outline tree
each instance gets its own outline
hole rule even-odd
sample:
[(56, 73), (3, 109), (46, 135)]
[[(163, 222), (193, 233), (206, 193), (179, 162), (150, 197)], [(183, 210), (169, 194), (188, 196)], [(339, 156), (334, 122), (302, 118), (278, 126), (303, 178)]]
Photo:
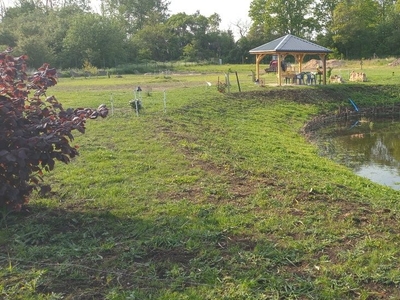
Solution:
[(340, 1), (341, 0), (321, 0), (315, 2), (315, 7), (314, 5), (313, 13), (316, 19), (318, 25), (317, 26), (319, 35), (320, 34), (329, 34), (329, 30), (331, 29), (333, 20), (334, 11), (337, 5)]
[(3, 21), (9, 19), (13, 19), (18, 18), (21, 16), (26, 16), (38, 9), (39, 7), (32, 1), (21, 0), (16, 6), (11, 7), (7, 8), (5, 12), (3, 17)]
[(233, 62), (230, 58), (231, 51), (236, 47), (233, 36), (232, 32), (228, 31), (218, 31), (216, 32), (212, 32), (207, 34), (208, 46), (207, 56), (211, 59), (221, 59), (225, 62)]
[(138, 58), (142, 59), (160, 61), (166, 61), (171, 59), (170, 50), (170, 44), (173, 49), (174, 47), (174, 43), (169, 43), (172, 37), (167, 27), (163, 24), (156, 24), (151, 26), (149, 25), (145, 26), (134, 35), (132, 39), (132, 43), (134, 46), (138, 54)]
[(254, 63), (254, 56), (249, 54), (249, 50), (258, 46), (268, 41), (269, 40), (261, 40), (260, 38), (256, 39), (249, 39), (252, 37), (249, 35), (239, 39), (236, 43), (236, 46), (232, 48), (229, 54), (229, 59), (227, 60), (231, 63), (243, 63), (247, 64), (250, 63)]
[(63, 60), (63, 41), (75, 15), (84, 14), (84, 11), (77, 6), (73, 5), (51, 10), (47, 10), (41, 6), (28, 3), (21, 3), (19, 7), (13, 7), (6, 10), (5, 16), (0, 24), (0, 45), (9, 46), (14, 47), (14, 53), (27, 54), (30, 58), (30, 66), (37, 68), (45, 61), (53, 65), (69, 67)]
[(105, 15), (122, 19), (126, 33), (130, 36), (147, 25), (152, 25), (164, 22), (167, 20), (168, 3), (163, 0), (102, 0), (102, 5)]
[(69, 57), (71, 66), (81, 67), (84, 61), (88, 61), (93, 65), (100, 68), (111, 67), (116, 65), (115, 57), (122, 59), (124, 55), (125, 35), (116, 20), (100, 16), (99, 14), (90, 14), (76, 15), (67, 32), (64, 41), (64, 49), (63, 47), (64, 57)]
[(240, 20), (238, 20), (233, 24), (239, 34), (239, 38), (241, 38), (245, 37), (248, 33), (250, 29), (252, 23)]
[(1, 24), (1, 30), (3, 33), (4, 39), (1, 44), (5, 47), (10, 46), (15, 47), (14, 51), (17, 53), (24, 53), (29, 55), (31, 65), (36, 68), (40, 66), (44, 60), (54, 64), (55, 58), (48, 39), (50, 30), (48, 26), (49, 22), (41, 22), (45, 19), (49, 19), (49, 17), (42, 8), (33, 3), (33, 2), (21, 1), (19, 7), (13, 7), (6, 10), (5, 15)]
[(53, 169), (56, 161), (67, 163), (78, 154), (77, 148), (69, 144), (73, 139), (72, 130), (85, 133), (85, 123), (88, 118), (106, 117), (109, 111), (103, 104), (98, 110), (84, 109), (70, 109), (64, 110), (61, 105), (54, 96), (46, 96), (47, 89), (56, 84), (56, 70), (44, 63), (29, 79), (26, 73), (26, 56), (14, 57), (7, 51), (0, 53), (0, 84), (1, 88), (0, 97), (0, 206), (19, 211), (29, 200), (29, 196), (34, 189), (39, 189), (43, 192), (49, 191), (50, 187), (41, 183), (43, 171), (49, 171)]
[(183, 47), (183, 57), (188, 61), (196, 61), (198, 57), (198, 54), (196, 48), (190, 43)]
[(355, 58), (370, 57), (375, 51), (375, 30), (377, 26), (379, 18), (377, 2), (373, 0), (356, 0), (352, 1), (344, 1), (339, 3), (334, 10), (334, 16), (331, 30), (334, 34), (333, 39), (335, 47), (349, 58)]
[[(166, 23), (167, 28), (168, 27), (172, 37), (174, 38), (168, 42), (179, 49), (173, 52), (176, 54), (172, 56), (172, 59), (178, 59), (182, 57), (185, 48), (191, 48), (188, 45), (192, 43), (193, 37), (193, 32), (191, 32), (191, 25), (193, 22), (193, 17), (184, 13), (178, 13), (170, 16)], [(190, 51), (185, 54), (186, 57), (188, 53), (194, 53), (190, 49), (186, 49)], [(195, 59), (195, 56), (189, 55), (192, 58), (189, 60)]]
[[(208, 59), (227, 58), (232, 47), (235, 47), (233, 35), (231, 31), (219, 31), (219, 25), (221, 20), (219, 15), (215, 13), (208, 17), (202, 16), (198, 10), (197, 12), (191, 15), (187, 15), (186, 13), (179, 13), (171, 16), (168, 20), (166, 24), (170, 31), (169, 40), (174, 50), (173, 54), (175, 59), (175, 54), (179, 52), (181, 57), (189, 61), (195, 61)], [(174, 47), (179, 46), (178, 50)]]
[(316, 28), (316, 21), (312, 13), (312, 10), (314, 2), (313, 0), (255, 0), (251, 3), (250, 8), (249, 15), (253, 22), (253, 27), (262, 26), (265, 33), (280, 36), (287, 34), (292, 34), (301, 37), (308, 38), (312, 36)]
[(91, 7), (91, 1), (89, 0), (48, 0), (50, 1), (46, 1), (46, 3), (50, 3), (50, 7), (47, 7), (47, 9), (61, 9), (73, 7), (83, 12), (90, 12), (92, 8)]
[(400, 3), (397, 1), (393, 3), (393, 1), (385, 0), (379, 1), (381, 10), (380, 19), (379, 23), (376, 29), (377, 42), (375, 54), (377, 54), (380, 56), (386, 55), (397, 56), (400, 54), (400, 40), (399, 36), (400, 14)]

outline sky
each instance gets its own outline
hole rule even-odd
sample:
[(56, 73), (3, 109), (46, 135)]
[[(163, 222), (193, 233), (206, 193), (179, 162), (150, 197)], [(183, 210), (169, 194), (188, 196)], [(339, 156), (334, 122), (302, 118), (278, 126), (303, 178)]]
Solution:
[(235, 37), (238, 38), (238, 34), (236, 31), (234, 24), (238, 23), (239, 20), (242, 23), (246, 22), (250, 25), (250, 18), (248, 17), (248, 13), (252, 0), (199, 0), (195, 1), (187, 0), (169, 0), (170, 2), (169, 9), (171, 14), (175, 14), (180, 12), (184, 12), (187, 14), (194, 14), (198, 9), (201, 15), (208, 17), (214, 13), (218, 13), (221, 19), (220, 29), (224, 30), (231, 29), (234, 33)]

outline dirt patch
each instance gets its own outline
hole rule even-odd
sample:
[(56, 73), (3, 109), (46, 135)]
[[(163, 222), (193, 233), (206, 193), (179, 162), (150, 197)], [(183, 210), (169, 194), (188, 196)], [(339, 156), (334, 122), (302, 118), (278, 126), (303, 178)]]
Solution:
[[(322, 68), (323, 65), (322, 60), (313, 59), (304, 64), (302, 69), (306, 71), (315, 71), (318, 67), (321, 68)], [(338, 68), (344, 65), (345, 64), (344, 61), (332, 59), (333, 60), (327, 60), (326, 64), (327, 68)]]
[(400, 58), (397, 59), (392, 62), (387, 65), (389, 66), (394, 66), (392, 67), (399, 66), (400, 64)]
[(200, 182), (194, 183), (176, 192), (165, 194), (160, 194), (158, 198), (179, 201), (185, 198), (189, 199), (193, 202), (209, 202), (221, 204), (226, 203), (235, 203), (239, 206), (242, 201), (246, 203), (245, 199), (255, 193), (259, 185), (266, 185), (270, 186), (274, 185), (274, 179), (270, 176), (267, 178), (260, 178), (254, 179), (250, 174), (241, 174), (225, 165), (219, 165), (212, 162), (200, 159), (197, 154), (196, 151), (179, 145), (181, 140), (188, 140), (196, 142), (194, 138), (176, 131), (163, 131), (169, 135), (171, 141), (179, 151), (181, 151), (190, 162), (191, 167), (195, 169), (200, 169), (204, 172), (210, 175), (211, 178), (219, 178), (218, 180), (224, 183), (223, 187), (217, 188), (215, 190), (207, 188)]
[[(301, 89), (297, 87), (282, 87), (275, 89), (270, 89), (260, 90), (243, 93), (234, 93), (227, 95), (227, 97), (237, 99), (254, 100), (256, 99), (263, 103), (268, 102), (272, 102), (276, 101), (281, 100), (291, 101), (304, 104), (318, 104), (322, 102), (326, 103), (331, 102), (339, 103), (344, 100), (348, 101), (347, 100), (349, 94), (349, 90), (345, 87), (338, 89), (332, 88), (326, 85), (324, 88), (310, 89)], [(353, 87), (351, 88), (355, 89), (358, 87)]]

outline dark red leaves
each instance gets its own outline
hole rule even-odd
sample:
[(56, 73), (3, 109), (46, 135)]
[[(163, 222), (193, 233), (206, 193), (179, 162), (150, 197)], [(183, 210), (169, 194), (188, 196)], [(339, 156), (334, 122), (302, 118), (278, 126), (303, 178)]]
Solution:
[(0, 206), (7, 207), (11, 209), (18, 210), (27, 203), (30, 193), (35, 189), (42, 193), (48, 192), (51, 187), (41, 184), (43, 171), (49, 171), (54, 169), (56, 160), (67, 163), (74, 157), (78, 155), (78, 147), (69, 145), (73, 138), (72, 131), (75, 130), (84, 133), (86, 120), (108, 116), (108, 110), (105, 105), (100, 105), (96, 110), (84, 108), (64, 110), (55, 96), (46, 96), (47, 89), (57, 83), (56, 76), (58, 72), (47, 64), (43, 64), (29, 79), (25, 72), (27, 56), (14, 57), (10, 55), (11, 48), (0, 54)]

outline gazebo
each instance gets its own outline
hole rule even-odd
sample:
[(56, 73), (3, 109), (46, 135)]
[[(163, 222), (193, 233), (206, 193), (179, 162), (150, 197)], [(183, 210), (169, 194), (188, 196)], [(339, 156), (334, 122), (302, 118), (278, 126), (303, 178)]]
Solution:
[(250, 50), (248, 53), (256, 55), (256, 77), (259, 81), (260, 73), (260, 63), (266, 55), (273, 55), (277, 56), (278, 64), (277, 63), (278, 81), (280, 87), (282, 84), (282, 73), (281, 62), (283, 62), (286, 56), (291, 55), (295, 58), (295, 62), (299, 65), (299, 72), (302, 72), (302, 62), (306, 54), (319, 55), (322, 62), (323, 72), (323, 84), (326, 84), (326, 58), (328, 54), (332, 52), (331, 50), (308, 41), (289, 34)]

